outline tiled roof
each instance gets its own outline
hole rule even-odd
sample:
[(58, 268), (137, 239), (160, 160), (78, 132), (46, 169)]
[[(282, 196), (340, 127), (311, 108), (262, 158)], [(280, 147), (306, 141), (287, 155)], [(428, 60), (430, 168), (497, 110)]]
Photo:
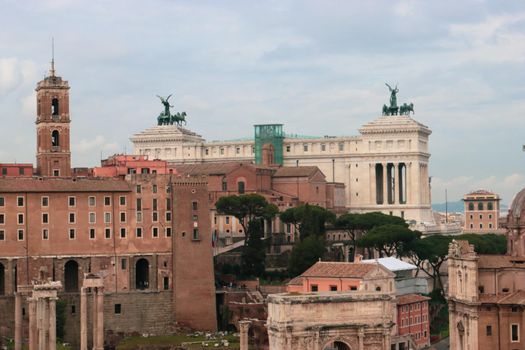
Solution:
[(0, 178), (0, 193), (42, 192), (124, 192), (131, 191), (130, 185), (125, 180), (107, 179), (91, 179), (69, 178), (28, 178), (19, 177), (15, 178)]
[(179, 174), (192, 175), (223, 175), (228, 173), (243, 165), (250, 166), (253, 164), (246, 162), (225, 162), (223, 163), (215, 163), (193, 164), (177, 164), (172, 166)]
[(407, 295), (402, 295), (398, 297), (397, 298), (397, 304), (399, 305), (403, 305), (430, 300), (430, 298), (416, 294), (405, 294)]
[(525, 269), (525, 258), (508, 256), (509, 255), (479, 255), (478, 268), (521, 268)]
[(493, 295), (487, 294), (480, 294), (479, 298), (480, 302), (485, 303), (499, 304), (508, 305), (525, 305), (525, 291), (520, 290), (512, 293), (491, 294)]
[(279, 167), (273, 176), (276, 177), (307, 177), (311, 176), (320, 169), (316, 166), (299, 166), (295, 167)]
[(349, 278), (361, 278), (365, 276), (370, 272), (378, 268), (378, 264), (347, 263), (345, 262), (326, 262), (318, 261), (301, 275), (303, 277), (326, 277)]
[(303, 283), (303, 277), (301, 276), (297, 276), (299, 277), (296, 277), (292, 279), (288, 282), (288, 285), (302, 285)]

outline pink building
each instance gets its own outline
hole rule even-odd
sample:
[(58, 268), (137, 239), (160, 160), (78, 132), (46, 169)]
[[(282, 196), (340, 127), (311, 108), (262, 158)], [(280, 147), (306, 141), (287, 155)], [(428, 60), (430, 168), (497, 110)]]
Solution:
[(418, 347), (429, 346), (430, 342), (429, 316), (428, 301), (430, 298), (415, 294), (408, 294), (397, 297), (397, 321), (398, 335), (402, 336), (410, 334)]
[(168, 174), (175, 173), (174, 169), (169, 169), (166, 161), (158, 160), (149, 160), (147, 155), (114, 155), (102, 161), (100, 167), (96, 167), (92, 169), (93, 176), (98, 177), (111, 177), (124, 176), (128, 174)]
[(0, 163), (0, 176), (5, 177), (15, 177), (13, 176), (20, 177), (29, 177), (33, 175), (33, 165), (31, 164), (4, 163), (3, 163)]

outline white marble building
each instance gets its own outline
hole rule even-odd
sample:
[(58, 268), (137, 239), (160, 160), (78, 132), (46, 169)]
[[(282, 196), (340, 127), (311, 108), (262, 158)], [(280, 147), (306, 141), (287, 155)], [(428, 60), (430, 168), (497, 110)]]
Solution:
[[(282, 165), (287, 166), (300, 166), (314, 165), (319, 167), (325, 175), (328, 181), (345, 183), (346, 189), (346, 206), (355, 212), (378, 211), (403, 217), (415, 221), (418, 225), (435, 226), (431, 208), (429, 174), (428, 166), (430, 154), (428, 148), (430, 129), (406, 115), (381, 116), (359, 128), (360, 135), (356, 136), (333, 137), (329, 136), (314, 138), (280, 134), (282, 147)], [(255, 139), (247, 139), (210, 142), (190, 130), (172, 125), (164, 125), (150, 128), (131, 137), (135, 154), (148, 155), (150, 159), (162, 159), (175, 163), (193, 163), (239, 161), (255, 161), (258, 146)]]

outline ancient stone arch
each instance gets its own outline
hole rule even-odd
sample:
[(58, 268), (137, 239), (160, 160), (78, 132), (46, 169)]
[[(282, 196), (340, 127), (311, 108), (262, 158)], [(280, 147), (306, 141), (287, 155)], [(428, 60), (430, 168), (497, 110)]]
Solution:
[(325, 344), (322, 348), (322, 350), (353, 350), (353, 349), (347, 341), (343, 340), (340, 338), (334, 338)]

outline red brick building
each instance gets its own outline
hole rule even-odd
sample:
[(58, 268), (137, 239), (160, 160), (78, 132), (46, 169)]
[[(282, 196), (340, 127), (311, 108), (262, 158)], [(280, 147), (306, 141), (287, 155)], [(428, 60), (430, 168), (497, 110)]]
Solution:
[(494, 233), (499, 231), (499, 227), (500, 197), (496, 194), (483, 190), (479, 190), (466, 194), (463, 198), (465, 209), (465, 216), (464, 233)]
[(4, 163), (3, 163), (0, 163), (0, 177), (22, 177), (24, 176), (29, 177), (33, 176), (33, 165), (31, 164)]
[[(86, 273), (96, 273), (104, 279), (105, 332), (109, 334), (140, 333), (165, 334), (171, 331), (175, 323), (202, 330), (216, 330), (216, 313), (207, 180), (201, 177), (178, 176), (162, 162), (127, 156), (109, 158), (95, 173), (102, 177), (92, 177), (90, 171), (81, 171), (82, 176), (71, 176), (69, 141), (69, 85), (52, 71), (50, 76), (37, 84), (37, 162), (36, 177), (25, 173), (29, 165), (17, 166), (25, 171), (23, 176), (0, 176), (0, 316), (0, 337), (13, 338), (14, 312), (14, 296), (19, 286), (30, 284), (35, 280), (44, 278), (62, 282), (64, 289), (58, 298), (65, 304), (65, 340), (75, 346), (79, 338), (79, 291)], [(27, 332), (27, 314), (25, 312), (23, 329)]]
[(419, 348), (430, 345), (430, 333), (428, 301), (430, 298), (415, 294), (408, 294), (397, 297), (397, 322), (398, 336), (411, 335), (413, 340)]

